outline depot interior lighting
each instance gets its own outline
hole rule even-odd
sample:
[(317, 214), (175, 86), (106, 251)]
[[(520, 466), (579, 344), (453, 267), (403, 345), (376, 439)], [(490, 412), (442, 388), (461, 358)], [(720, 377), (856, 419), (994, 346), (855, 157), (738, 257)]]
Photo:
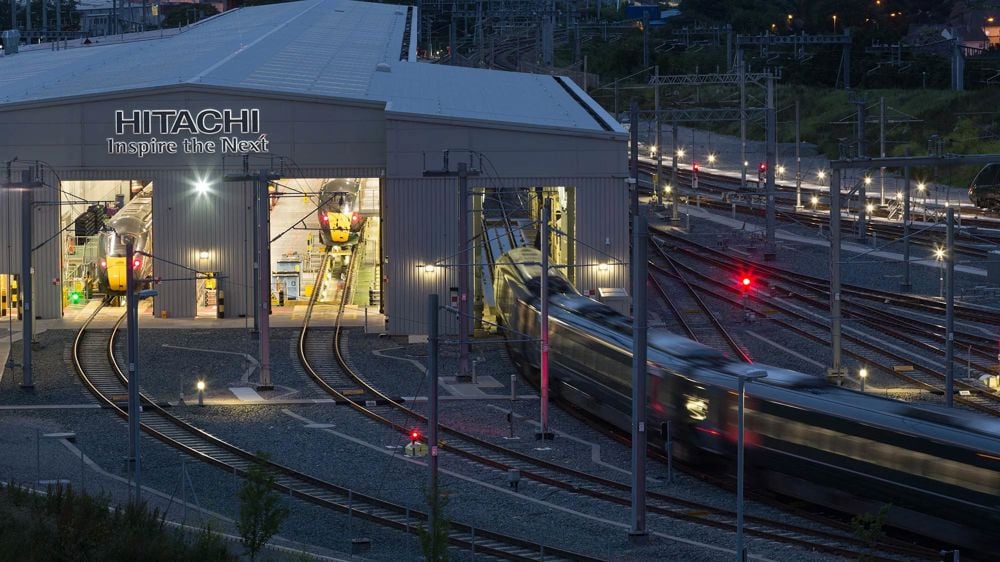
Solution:
[(598, 267), (599, 271), (605, 272), (608, 271), (609, 265), (605, 262), (601, 262)]
[(433, 264), (428, 264), (421, 266), (424, 272), (427, 273), (433, 273), (435, 270), (435, 265)]
[(210, 256), (210, 253), (207, 251), (203, 251), (199, 252), (199, 259), (203, 260), (207, 260)]
[(208, 181), (200, 178), (196, 180), (194, 185), (196, 190), (199, 194), (203, 194), (208, 192), (210, 185)]

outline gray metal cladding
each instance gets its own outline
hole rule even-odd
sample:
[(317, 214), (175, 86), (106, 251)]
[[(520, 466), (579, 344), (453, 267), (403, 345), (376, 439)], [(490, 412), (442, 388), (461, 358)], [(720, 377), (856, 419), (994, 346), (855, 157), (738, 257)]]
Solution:
[[(47, 175), (45, 179), (46, 186), (36, 189), (34, 194), (32, 244), (32, 263), (34, 270), (34, 304), (36, 317), (45, 319), (62, 317), (61, 298), (61, 274), (59, 270), (62, 237), (59, 233), (59, 207), (51, 202), (59, 200), (60, 195), (51, 176)], [(0, 273), (21, 274), (21, 244), (23, 231), (21, 217), (21, 192), (14, 190), (0, 190)]]

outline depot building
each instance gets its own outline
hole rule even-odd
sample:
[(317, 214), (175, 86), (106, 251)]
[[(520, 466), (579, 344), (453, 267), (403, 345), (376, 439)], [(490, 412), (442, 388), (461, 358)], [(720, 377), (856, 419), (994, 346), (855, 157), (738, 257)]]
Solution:
[[(488, 224), (499, 206), (513, 210), (525, 244), (534, 242), (543, 200), (551, 201), (552, 263), (563, 269), (582, 293), (601, 295), (599, 289), (628, 287), (628, 208), (626, 131), (569, 78), (439, 65), (416, 61), (419, 16), (415, 7), (336, 0), (312, 0), (231, 10), (182, 30), (158, 30), (83, 43), (8, 48), (0, 59), (0, 215), (0, 307), (4, 316), (17, 313), (24, 191), (29, 189), (35, 317), (57, 319), (84, 297), (99, 298), (106, 290), (109, 224), (115, 214), (140, 197), (152, 198), (144, 257), (158, 283), (150, 312), (154, 318), (243, 317), (254, 315), (255, 202), (267, 202), (272, 292), (300, 302), (322, 286), (339, 288), (349, 279), (358, 303), (384, 312), (389, 334), (425, 334), (427, 294), (455, 297), (459, 275), (468, 275), (478, 315), (488, 309), (489, 289), (482, 270), (490, 252), (503, 251)], [(325, 205), (335, 200), (357, 228), (348, 242), (330, 243)], [(319, 279), (321, 264), (330, 249), (341, 272), (333, 284)], [(326, 186), (340, 177), (354, 194), (330, 196)], [(459, 232), (460, 193), (467, 194), (467, 231)]]

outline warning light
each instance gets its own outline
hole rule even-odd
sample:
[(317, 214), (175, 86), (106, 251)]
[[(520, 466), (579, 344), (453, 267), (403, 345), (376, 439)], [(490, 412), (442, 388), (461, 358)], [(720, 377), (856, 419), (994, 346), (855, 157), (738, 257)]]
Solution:
[(322, 213), (321, 212), (320, 217), (321, 222), (326, 223), (330, 222), (329, 221), (329, 218), (327, 214), (328, 213)]
[(700, 166), (698, 162), (693, 162), (692, 165), (692, 170), (694, 173), (698, 173), (700, 170)]
[(101, 259), (100, 262), (100, 267), (103, 269), (107, 269), (107, 262), (105, 259)]
[(132, 263), (134, 271), (135, 270), (137, 270), (141, 267), (142, 261), (141, 257), (137, 257), (133, 259), (133, 263)]
[(411, 442), (417, 442), (420, 438), (420, 432), (417, 430), (412, 430), (410, 434)]
[(80, 303), (82, 299), (82, 295), (77, 291), (71, 291), (68, 296), (69, 302), (74, 305)]
[(359, 223), (362, 217), (359, 213), (356, 212), (351, 214), (351, 224), (355, 224)]
[(759, 165), (759, 169), (758, 167), (760, 173), (765, 173), (767, 169), (767, 164), (763, 162), (762, 161)]
[(744, 277), (742, 280), (742, 285), (745, 287), (749, 287), (751, 283), (751, 279), (748, 277)]

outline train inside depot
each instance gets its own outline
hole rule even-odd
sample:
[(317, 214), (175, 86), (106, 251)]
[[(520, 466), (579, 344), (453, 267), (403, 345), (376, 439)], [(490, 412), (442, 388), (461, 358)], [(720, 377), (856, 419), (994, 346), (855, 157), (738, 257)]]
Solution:
[[(62, 277), (52, 282), (62, 286), (64, 310), (83, 309), (96, 300), (107, 300), (113, 305), (124, 304), (126, 269), (132, 266), (137, 279), (159, 279), (158, 260), (169, 257), (187, 272), (182, 281), (194, 281), (195, 317), (225, 317), (223, 284), (234, 275), (226, 268), (241, 260), (244, 256), (227, 256), (211, 243), (182, 250), (180, 260), (175, 255), (159, 256), (154, 241), (154, 210), (157, 201), (154, 182), (137, 180), (62, 181), (61, 222), (63, 235), (52, 240), (62, 246)], [(271, 288), (273, 306), (294, 305), (322, 288), (321, 298), (338, 298), (356, 251), (378, 248), (378, 218), (380, 181), (376, 178), (285, 178), (269, 181), (267, 204), (270, 212)], [(18, 275), (4, 275), (0, 277), (0, 308), (5, 316), (19, 314)], [(367, 303), (378, 295), (378, 271), (363, 270), (358, 299)], [(132, 263), (126, 263), (125, 240), (132, 239), (135, 253)], [(253, 234), (253, 218), (248, 214), (243, 225), (250, 239)], [(191, 197), (212, 196), (193, 189)], [(328, 267), (320, 268), (326, 255), (331, 256)], [(332, 282), (317, 278), (320, 269)], [(169, 252), (169, 246), (158, 248), (160, 253)], [(252, 193), (250, 184), (245, 186), (248, 197)], [(149, 307), (149, 300), (139, 306)]]

